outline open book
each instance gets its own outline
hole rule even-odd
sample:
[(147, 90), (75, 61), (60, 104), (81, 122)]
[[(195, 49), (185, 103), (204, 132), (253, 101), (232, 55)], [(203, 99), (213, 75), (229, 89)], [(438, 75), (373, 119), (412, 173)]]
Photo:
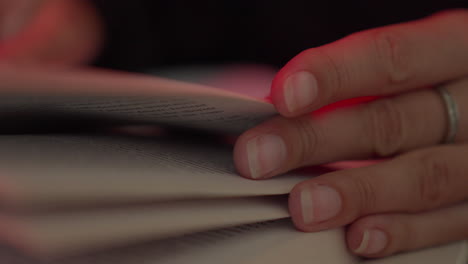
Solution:
[[(0, 263), (16, 264), (141, 263), (295, 263), (466, 263), (467, 245), (462, 242), (400, 255), (381, 260), (365, 261), (354, 257), (346, 248), (342, 229), (313, 233), (303, 233), (295, 230), (288, 218), (287, 194), (295, 184), (317, 174), (295, 172), (267, 181), (253, 181), (239, 177), (234, 168), (230, 145), (222, 141), (221, 134), (237, 134), (275, 115), (274, 107), (267, 101), (204, 86), (151, 77), (123, 73), (84, 71), (51, 71), (0, 69), (0, 117), (3, 123), (0, 132)], [(150, 126), (161, 130), (148, 136), (117, 132), (122, 125)]]

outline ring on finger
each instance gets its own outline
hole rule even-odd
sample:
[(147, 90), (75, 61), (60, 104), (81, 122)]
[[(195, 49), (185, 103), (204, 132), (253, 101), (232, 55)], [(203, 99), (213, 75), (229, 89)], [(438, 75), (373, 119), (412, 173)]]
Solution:
[(446, 144), (450, 144), (454, 143), (458, 128), (459, 124), (459, 113), (458, 106), (452, 96), (444, 86), (440, 86), (435, 89), (440, 95), (444, 102), (446, 109), (447, 116), (448, 120), (448, 129), (442, 143)]

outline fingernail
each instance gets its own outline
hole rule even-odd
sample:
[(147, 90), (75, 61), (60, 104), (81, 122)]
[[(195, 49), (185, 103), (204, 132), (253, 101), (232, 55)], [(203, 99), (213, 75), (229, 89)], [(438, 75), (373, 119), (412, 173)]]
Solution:
[(286, 146), (282, 138), (279, 136), (271, 134), (266, 134), (254, 138), (247, 142), (247, 152), (248, 162), (251, 178), (257, 179), (277, 169), (281, 166), (284, 161), (286, 157)]
[(293, 74), (286, 79), (284, 89), (284, 96), (287, 108), (290, 113), (295, 112), (313, 103), (313, 102), (317, 96), (318, 90), (317, 86), (317, 81), (314, 75), (306, 71), (302, 71)]
[(369, 255), (378, 253), (385, 249), (386, 245), (387, 247), (388, 239), (386, 233), (377, 229), (368, 229), (364, 231), (362, 239), (360, 244), (357, 249), (354, 250), (355, 253), (360, 254), (367, 254)]
[(323, 185), (317, 185), (313, 186), (308, 186), (301, 190), (300, 197), (301, 206), (303, 221), (306, 224), (313, 224), (321, 222), (326, 221), (336, 216), (341, 210), (342, 203), (341, 198), (338, 192), (334, 189), (330, 187)]

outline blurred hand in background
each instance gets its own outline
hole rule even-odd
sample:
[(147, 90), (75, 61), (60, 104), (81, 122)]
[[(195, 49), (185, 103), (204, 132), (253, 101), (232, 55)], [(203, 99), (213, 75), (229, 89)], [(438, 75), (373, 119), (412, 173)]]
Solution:
[(100, 20), (96, 11), (88, 1), (75, 0), (0, 0), (0, 64), (5, 64), (16, 67), (23, 67), (36, 65), (57, 67), (78, 65), (90, 62), (94, 59), (98, 52), (102, 42), (103, 29)]

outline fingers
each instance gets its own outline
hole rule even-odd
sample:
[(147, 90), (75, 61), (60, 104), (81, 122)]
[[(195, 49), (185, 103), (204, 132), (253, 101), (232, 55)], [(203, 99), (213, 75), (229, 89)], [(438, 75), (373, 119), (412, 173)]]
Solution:
[(18, 0), (16, 1), (0, 0), (0, 40), (8, 39), (19, 33), (34, 16), (37, 12), (41, 5), (43, 0), (38, 1), (36, 0)]
[(289, 201), (290, 211), (294, 222), (299, 229), (307, 231), (316, 231), (346, 225), (365, 215), (394, 212), (418, 212), (425, 211), (456, 203), (468, 199), (468, 173), (468, 165), (466, 161), (468, 154), (468, 145), (454, 145), (422, 150), (403, 155), (390, 161), (366, 167), (329, 173), (298, 184), (291, 192)]
[(86, 63), (93, 59), (98, 51), (102, 36), (101, 22), (92, 6), (86, 1), (51, 0), (35, 1), (23, 0), (17, 3), (22, 5), (18, 8), (13, 8), (5, 10), (0, 21), (0, 27), (3, 31), (0, 47), (0, 63), (17, 66), (42, 65), (65, 66)]
[[(468, 142), (468, 77), (451, 83), (444, 86), (451, 95), (457, 105), (458, 110), (460, 114), (459, 119), (460, 125), (457, 130), (457, 135), (456, 133), (455, 141), (460, 142)], [(448, 126), (448, 124), (445, 125)]]
[(443, 244), (454, 241), (468, 239), (468, 202), (451, 207), (424, 213), (414, 214), (386, 214), (369, 216), (359, 219), (350, 226), (347, 233), (347, 241), (349, 249), (356, 254), (367, 257), (381, 257), (391, 255), (398, 252), (407, 251)]
[[(377, 156), (387, 156), (440, 143), (444, 138), (448, 125), (446, 109), (440, 96), (437, 92), (431, 89), (426, 89), (389, 98), (381, 99), (367, 104), (341, 109), (315, 117), (307, 116), (291, 119), (279, 117), (271, 120), (252, 129), (241, 136), (237, 141), (234, 153), (235, 161), (239, 172), (244, 176), (252, 178), (268, 178), (302, 166), (320, 164), (340, 160), (367, 158)], [(457, 137), (458, 142), (468, 141), (468, 103), (468, 78), (444, 85), (458, 103), (461, 120)]]
[(457, 10), (436, 15), (419, 21), (370, 30), (355, 34), (334, 43), (325, 46), (304, 51), (289, 62), (277, 75), (273, 83), (271, 97), (276, 107), (281, 114), (288, 117), (295, 116), (306, 113), (333, 102), (349, 98), (370, 95), (385, 95), (397, 93), (405, 90), (419, 88), (454, 79), (468, 73), (468, 35), (465, 27), (468, 22), (468, 10)]

